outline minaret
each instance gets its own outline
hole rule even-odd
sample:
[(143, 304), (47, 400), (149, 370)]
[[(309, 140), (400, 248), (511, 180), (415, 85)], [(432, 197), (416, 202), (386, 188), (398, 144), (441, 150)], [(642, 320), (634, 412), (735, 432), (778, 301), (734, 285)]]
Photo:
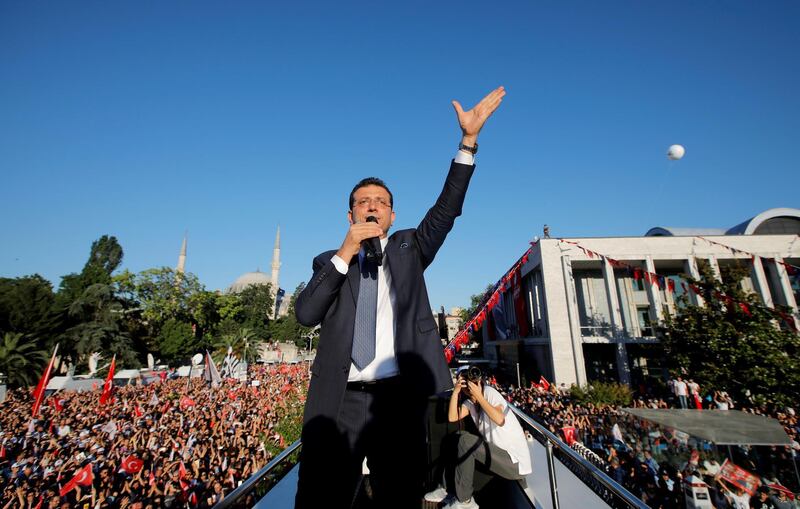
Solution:
[(273, 315), (273, 319), (276, 319), (278, 314), (277, 301), (277, 294), (279, 287), (280, 256), (280, 226), (278, 226), (275, 241), (273, 252), (273, 258), (271, 267), (272, 271), (271, 275), (272, 291), (272, 295), (276, 306)]
[(187, 248), (187, 234), (185, 234), (183, 240), (181, 250), (179, 255), (178, 264), (176, 268), (176, 274), (183, 274), (185, 271), (185, 267)]

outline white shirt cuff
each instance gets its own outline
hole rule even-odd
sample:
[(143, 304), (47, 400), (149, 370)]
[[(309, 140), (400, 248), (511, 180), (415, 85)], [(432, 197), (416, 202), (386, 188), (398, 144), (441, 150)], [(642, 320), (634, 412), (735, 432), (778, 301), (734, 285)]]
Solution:
[(474, 154), (468, 153), (462, 150), (458, 150), (453, 162), (468, 165), (474, 165), (474, 158), (475, 158)]
[(344, 275), (346, 275), (348, 271), (348, 264), (343, 261), (338, 255), (334, 255), (331, 260), (338, 272)]

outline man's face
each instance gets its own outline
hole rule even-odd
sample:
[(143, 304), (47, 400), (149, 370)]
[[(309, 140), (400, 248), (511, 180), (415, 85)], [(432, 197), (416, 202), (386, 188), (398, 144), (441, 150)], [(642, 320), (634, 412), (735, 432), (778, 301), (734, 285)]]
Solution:
[(384, 233), (383, 238), (387, 234), (395, 219), (395, 215), (391, 205), (391, 198), (387, 190), (382, 187), (375, 185), (368, 185), (358, 189), (354, 194), (353, 210), (348, 211), (348, 219), (350, 223), (357, 223), (364, 222), (368, 216), (374, 216), (377, 220)]

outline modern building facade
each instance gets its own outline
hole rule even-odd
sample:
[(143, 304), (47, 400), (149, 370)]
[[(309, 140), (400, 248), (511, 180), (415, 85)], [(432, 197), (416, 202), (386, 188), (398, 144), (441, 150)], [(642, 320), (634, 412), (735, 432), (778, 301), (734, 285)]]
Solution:
[[(644, 237), (542, 239), (537, 242), (521, 272), (528, 316), (517, 316), (510, 298), (505, 301), (504, 311), (512, 339), (490, 340), (484, 329), (484, 355), (509, 373), (514, 373), (518, 364), (528, 380), (537, 380), (540, 375), (559, 384), (582, 384), (595, 380), (617, 381), (634, 385), (653, 377), (663, 377), (663, 353), (654, 334), (655, 325), (662, 321), (666, 313), (675, 313), (679, 297), (686, 292), (684, 275), (699, 277), (698, 264), (707, 264), (719, 278), (726, 265), (743, 265), (750, 273), (741, 283), (745, 289), (757, 294), (765, 306), (783, 305), (789, 307), (799, 330), (800, 274), (790, 267), (800, 265), (800, 209), (771, 209), (729, 230), (703, 229), (652, 228)], [(663, 275), (658, 284), (649, 284), (641, 274)], [(688, 297), (692, 303), (701, 304), (702, 299), (690, 292)], [(519, 330), (531, 331), (521, 338)]]

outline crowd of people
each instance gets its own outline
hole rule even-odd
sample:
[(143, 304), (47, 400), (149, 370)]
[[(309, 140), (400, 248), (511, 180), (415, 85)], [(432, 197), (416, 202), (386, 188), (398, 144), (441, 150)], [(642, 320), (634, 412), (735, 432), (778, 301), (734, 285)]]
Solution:
[[(35, 419), (30, 416), (33, 402), (29, 390), (10, 391), (0, 407), (0, 480), (3, 485), (0, 508), (104, 508), (211, 507), (270, 460), (292, 438), (280, 435), (289, 420), (298, 431), (309, 377), (308, 363), (249, 367), (247, 383), (229, 380), (214, 388), (200, 378), (166, 378), (158, 383), (116, 387), (111, 402), (100, 404), (101, 389), (84, 392), (58, 392), (49, 396)], [(639, 396), (633, 400), (632, 406), (647, 408), (736, 408), (746, 412), (774, 417), (781, 423), (793, 443), (792, 447), (737, 447), (735, 457), (738, 466), (761, 477), (762, 487), (752, 495), (720, 478), (720, 463), (725, 455), (711, 446), (676, 430), (663, 429), (630, 415), (616, 406), (577, 402), (565, 386), (500, 387), (506, 398), (565, 441), (577, 441), (600, 457), (609, 475), (654, 508), (682, 508), (681, 481), (693, 475), (707, 482), (714, 507), (741, 509), (795, 509), (791, 494), (769, 486), (786, 485), (797, 492), (796, 468), (800, 467), (800, 424), (794, 410), (736, 405), (725, 392), (716, 392), (701, 399), (696, 383), (677, 379), (670, 382), (670, 397)]]
[[(582, 404), (574, 400), (568, 388), (551, 385), (547, 388), (532, 384), (530, 388), (507, 386), (504, 391), (509, 400), (566, 442), (580, 442), (601, 458), (609, 475), (653, 508), (683, 508), (682, 481), (693, 475), (707, 483), (712, 502), (716, 508), (755, 509), (796, 509), (792, 493), (775, 487), (787, 486), (798, 492), (796, 473), (800, 465), (800, 423), (792, 408), (736, 407), (743, 411), (776, 418), (783, 426), (792, 443), (792, 447), (737, 447), (733, 452), (738, 466), (761, 477), (761, 488), (751, 495), (720, 477), (720, 466), (728, 450), (718, 451), (708, 442), (699, 441), (680, 431), (663, 428), (637, 418), (613, 405)], [(634, 398), (632, 406), (647, 408), (691, 408), (712, 408), (726, 410), (735, 406), (729, 395), (717, 391), (709, 398), (701, 398), (698, 385), (677, 379), (670, 384), (671, 394), (666, 398), (644, 395)]]
[(100, 405), (101, 389), (84, 392), (58, 392), (48, 397), (35, 419), (31, 417), (33, 399), (27, 389), (10, 391), (0, 407), (0, 480), (3, 487), (0, 502), (0, 508), (106, 508), (211, 507), (253, 473), (261, 468), (294, 437), (283, 437), (280, 430), (299, 428), (309, 376), (308, 362), (291, 365), (250, 366), (247, 382), (228, 380), (213, 388), (201, 378), (171, 378), (147, 385), (132, 385), (115, 388), (111, 402)]

